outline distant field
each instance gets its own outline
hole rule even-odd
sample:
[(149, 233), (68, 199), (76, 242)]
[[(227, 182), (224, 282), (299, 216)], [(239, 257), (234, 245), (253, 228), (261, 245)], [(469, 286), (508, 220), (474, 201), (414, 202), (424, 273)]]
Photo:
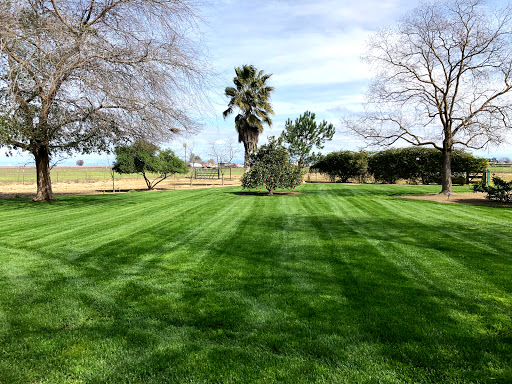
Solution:
[(512, 165), (493, 165), (495, 166), (491, 166), (487, 169), (489, 170), (493, 173), (512, 173)]
[[(439, 186), (314, 184), (299, 186), (297, 195), (268, 197), (241, 193), (241, 187), (85, 196), (61, 196), (57, 202), (36, 204), (27, 199), (0, 200), (0, 383), (449, 383), (512, 383), (512, 209), (397, 199), (393, 195), (438, 193)], [(469, 191), (469, 187), (455, 187), (456, 192)]]
[[(111, 180), (110, 167), (76, 167), (54, 167), (51, 171), (51, 177), (53, 182), (90, 182), (102, 180)], [(0, 183), (36, 183), (36, 174), (35, 167), (0, 167)], [(115, 179), (125, 179), (142, 178), (142, 176), (135, 174), (119, 174), (115, 173)], [(233, 168), (231, 171), (232, 176), (239, 176), (243, 174), (243, 168)], [(190, 177), (190, 173), (182, 175), (176, 175), (176, 177)], [(225, 169), (224, 171), (226, 176), (229, 176), (231, 170)]]

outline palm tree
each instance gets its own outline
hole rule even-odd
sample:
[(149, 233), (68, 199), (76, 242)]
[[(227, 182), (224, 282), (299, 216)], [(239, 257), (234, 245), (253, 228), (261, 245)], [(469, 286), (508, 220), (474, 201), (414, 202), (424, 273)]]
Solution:
[(244, 65), (235, 69), (236, 75), (233, 80), (236, 87), (226, 87), (225, 91), (225, 95), (230, 98), (227, 110), (223, 112), (224, 119), (234, 112), (234, 107), (238, 108), (240, 112), (235, 118), (235, 126), (238, 133), (238, 141), (243, 142), (245, 150), (244, 168), (247, 170), (249, 166), (249, 156), (255, 149), (257, 145), (259, 134), (263, 132), (263, 124), (272, 125), (272, 121), (269, 116), (275, 114), (269, 102), (270, 98), (270, 94), (275, 88), (266, 85), (267, 80), (271, 77), (271, 74), (264, 74), (263, 71), (259, 71), (252, 65)]

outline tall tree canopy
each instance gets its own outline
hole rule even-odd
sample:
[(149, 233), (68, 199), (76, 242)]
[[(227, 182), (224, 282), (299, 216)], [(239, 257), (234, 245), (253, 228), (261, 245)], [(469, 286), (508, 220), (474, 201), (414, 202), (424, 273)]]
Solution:
[(154, 141), (162, 140), (177, 132), (195, 127), (191, 112), (196, 105), (204, 74), (199, 47), (191, 37), (191, 30), (196, 27), (196, 11), (192, 6), (193, 0), (88, 0), (82, 1), (20, 0), (0, 2), (0, 138), (0, 144), (11, 149), (29, 151), (34, 157), (37, 170), (37, 201), (53, 199), (49, 169), (49, 158), (59, 152), (83, 152), (108, 149), (111, 144), (135, 138), (144, 138)]
[(263, 125), (272, 126), (272, 121), (270, 115), (275, 114), (270, 103), (270, 93), (275, 89), (267, 85), (267, 81), (270, 79), (271, 75), (257, 70), (253, 65), (244, 65), (235, 69), (236, 75), (233, 80), (235, 87), (226, 87), (225, 94), (229, 99), (228, 108), (222, 113), (225, 119), (234, 112), (236, 108), (241, 112), (235, 118), (235, 127), (238, 133), (238, 141), (244, 144), (245, 152), (244, 166), (246, 170), (249, 166), (249, 156), (255, 149), (258, 142), (259, 134), (263, 132)]
[(332, 140), (335, 130), (334, 125), (324, 120), (318, 124), (315, 120), (315, 114), (307, 111), (294, 121), (288, 119), (285, 124), (285, 129), (282, 134), (285, 142), (288, 143), (288, 148), (293, 159), (297, 160), (299, 166), (309, 165), (313, 161), (318, 157), (311, 152), (314, 147), (322, 149), (326, 140)]
[(413, 145), (430, 145), (443, 152), (442, 194), (452, 191), (450, 155), (455, 145), (476, 149), (484, 147), (490, 143), (500, 143), (504, 132), (511, 128), (512, 50), (512, 15), (510, 7), (491, 13), (482, 0), (450, 0), (421, 5), (391, 29), (381, 31), (371, 38), (366, 59), (378, 72), (369, 90), (363, 118), (346, 121), (350, 129), (377, 145), (390, 145), (401, 139)]

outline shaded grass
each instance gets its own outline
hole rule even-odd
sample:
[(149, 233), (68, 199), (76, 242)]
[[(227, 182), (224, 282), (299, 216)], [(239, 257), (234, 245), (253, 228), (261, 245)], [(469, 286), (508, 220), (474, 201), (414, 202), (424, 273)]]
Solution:
[(138, 194), (67, 197), (50, 204), (33, 204), (22, 198), (0, 202), (0, 382), (96, 383), (113, 382), (291, 382), (362, 382), (413, 383), (508, 382), (512, 380), (512, 273), (511, 257), (512, 209), (480, 207), (396, 199), (392, 195), (436, 192), (438, 187), (408, 186), (316, 184), (300, 187), (301, 195), (267, 197), (238, 195), (239, 188)]

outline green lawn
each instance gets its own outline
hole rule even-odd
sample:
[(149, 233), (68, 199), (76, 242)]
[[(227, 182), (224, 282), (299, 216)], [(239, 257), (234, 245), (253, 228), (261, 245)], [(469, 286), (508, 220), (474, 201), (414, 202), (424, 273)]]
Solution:
[(512, 209), (437, 203), (393, 198), (394, 194), (436, 192), (440, 187), (407, 186), (311, 184), (300, 187), (301, 195), (267, 197), (241, 194), (239, 188), (65, 197), (52, 204), (31, 203), (28, 199), (0, 200), (0, 383), (359, 383), (511, 383), (512, 377)]
[(512, 165), (508, 164), (506, 165), (497, 165), (491, 166), (487, 169), (492, 173), (512, 173)]

